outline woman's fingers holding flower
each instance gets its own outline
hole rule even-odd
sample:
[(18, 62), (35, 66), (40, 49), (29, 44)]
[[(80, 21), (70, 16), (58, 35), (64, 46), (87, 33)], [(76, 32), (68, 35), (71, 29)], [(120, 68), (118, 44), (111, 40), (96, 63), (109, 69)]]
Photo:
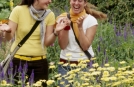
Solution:
[(65, 27), (70, 25), (70, 20), (65, 17), (66, 18), (61, 19), (56, 25), (56, 30), (59, 31), (64, 29)]

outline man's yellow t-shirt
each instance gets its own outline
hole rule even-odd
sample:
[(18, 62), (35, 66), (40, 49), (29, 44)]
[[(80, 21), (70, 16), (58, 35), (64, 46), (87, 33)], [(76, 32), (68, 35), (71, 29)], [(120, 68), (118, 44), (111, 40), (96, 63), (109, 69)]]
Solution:
[[(30, 14), (29, 7), (26, 5), (22, 5), (20, 6), (16, 6), (11, 13), (9, 19), (10, 20), (18, 24), (17, 31), (16, 29), (15, 36), (15, 40), (13, 44), (12, 43), (11, 51), (11, 53), (14, 49), (27, 33), (29, 32), (36, 21), (37, 20), (34, 20), (32, 16)], [(17, 52), (16, 54), (23, 55), (37, 56), (42, 55), (46, 55), (47, 51), (45, 50), (47, 50), (45, 46), (44, 49), (42, 47), (40, 37), (40, 23), (33, 33), (29, 38)], [(44, 23), (47, 25), (45, 26), (54, 25), (55, 23), (55, 16), (53, 12), (50, 12), (46, 17), (44, 20)]]

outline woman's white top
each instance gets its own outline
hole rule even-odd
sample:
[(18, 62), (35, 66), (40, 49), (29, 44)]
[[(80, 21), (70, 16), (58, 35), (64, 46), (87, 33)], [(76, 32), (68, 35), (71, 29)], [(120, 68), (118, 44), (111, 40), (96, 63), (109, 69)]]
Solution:
[[(67, 60), (69, 59), (71, 61), (76, 61), (80, 59), (89, 59), (87, 57), (81, 49), (77, 43), (75, 39), (75, 38), (72, 28), (69, 30), (69, 42), (67, 46), (64, 50), (61, 50), (60, 57), (61, 58)], [(96, 19), (97, 18), (92, 17), (94, 16), (89, 15), (84, 19), (83, 24), (83, 29), (85, 34), (86, 34), (86, 30), (91, 27), (95, 25), (98, 25), (98, 23)], [(94, 53), (91, 45), (88, 50), (88, 52), (92, 55), (90, 56), (94, 57)], [(67, 56), (67, 55), (71, 55), (72, 56)]]

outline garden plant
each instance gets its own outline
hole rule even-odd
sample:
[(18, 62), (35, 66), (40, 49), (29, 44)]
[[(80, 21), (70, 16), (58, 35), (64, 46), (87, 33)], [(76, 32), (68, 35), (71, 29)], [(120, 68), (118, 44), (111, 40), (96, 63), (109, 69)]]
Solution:
[[(0, 87), (42, 87), (41, 84), (42, 82), (46, 82), (48, 86), (49, 87), (58, 87), (58, 81), (64, 79), (68, 80), (69, 84), (68, 85), (64, 85), (65, 81), (60, 83), (61, 84), (65, 86), (63, 87), (69, 87), (70, 84), (74, 87), (134, 87), (134, 27), (133, 22), (134, 24), (134, 18), (132, 17), (134, 13), (133, 8), (134, 4), (134, 0), (123, 1), (125, 0), (96, 0), (98, 1), (92, 0), (87, 0), (90, 2), (96, 6), (98, 6), (94, 9), (100, 10), (108, 14), (108, 19), (105, 21), (98, 21), (99, 25), (98, 26), (97, 33), (93, 42), (92, 46), (95, 53), (95, 57), (90, 60), (84, 60), (80, 59), (78, 65), (74, 64), (70, 64), (69, 62), (64, 64), (61, 62), (59, 62), (59, 58), (60, 50), (57, 40), (47, 49), (48, 52), (49, 70), (50, 73), (48, 82), (47, 80), (41, 80), (37, 82), (34, 82), (34, 72), (31, 73), (31, 76), (28, 82), (26, 84), (27, 77), (25, 73), (27, 72), (27, 64), (26, 64), (22, 67), (17, 68), (15, 73), (12, 72), (12, 61), (10, 64), (7, 75), (3, 75), (3, 69), (0, 65)], [(7, 23), (8, 21), (8, 17), (14, 6), (18, 5), (20, 0), (0, 0), (0, 23)], [(51, 9), (55, 12), (56, 16), (65, 11), (69, 11), (69, 4), (68, 0), (53, 0), (52, 4), (50, 6)], [(8, 42), (3, 41), (2, 38), (2, 34), (0, 37), (0, 61), (1, 61), (5, 58), (9, 51), (12, 41)], [(71, 68), (66, 75), (62, 76), (59, 74), (57, 74), (57, 67), (60, 63), (64, 66), (70, 66)], [(14, 85), (14, 81), (16, 81), (13, 76), (17, 73), (19, 73), (19, 78), (18, 85)], [(71, 53), (66, 54), (67, 58), (71, 58)], [(83, 56), (82, 52), (80, 55)], [(87, 64), (89, 64), (88, 68)]]

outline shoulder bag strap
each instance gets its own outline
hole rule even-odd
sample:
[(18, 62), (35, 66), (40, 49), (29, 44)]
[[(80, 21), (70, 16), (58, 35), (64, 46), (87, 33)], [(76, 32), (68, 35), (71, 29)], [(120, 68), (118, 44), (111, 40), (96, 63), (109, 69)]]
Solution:
[(11, 54), (11, 56), (15, 56), (14, 55), (23, 44), (24, 44), (34, 31), (41, 21), (36, 21), (35, 23), (28, 34), (22, 39), (16, 47)]
[(5, 64), (3, 68), (4, 76), (6, 74), (10, 61), (12, 60), (14, 55), (19, 49), (26, 41), (34, 31), (38, 25), (41, 21), (36, 21), (29, 33), (25, 36), (15, 48), (12, 53), (5, 58), (0, 64), (2, 67), (5, 62)]
[[(76, 41), (81, 49), (83, 50), (81, 46), (80, 45), (79, 41), (76, 36), (74, 32), (73, 25), (72, 21), (71, 20), (71, 25), (75, 38)], [(83, 51), (88, 58), (90, 60), (92, 56), (91, 55), (87, 50), (85, 51)], [(70, 20), (71, 19), (70, 14), (68, 12), (67, 16)]]

